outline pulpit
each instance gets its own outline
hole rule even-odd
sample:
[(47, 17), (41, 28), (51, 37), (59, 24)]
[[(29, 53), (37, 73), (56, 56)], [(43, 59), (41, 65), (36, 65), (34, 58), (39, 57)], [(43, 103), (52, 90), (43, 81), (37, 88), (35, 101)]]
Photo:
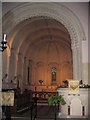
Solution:
[(77, 117), (75, 118), (79, 117), (77, 118), (84, 116), (82, 117), (87, 117), (89, 115), (88, 111), (89, 113), (88, 108), (88, 97), (90, 94), (90, 88), (80, 88), (79, 90), (79, 94), (74, 95), (76, 94), (71, 94), (70, 96), (69, 92), (69, 88), (58, 88), (57, 91), (59, 95), (63, 95), (64, 98), (66, 102), (66, 105), (62, 106), (61, 107), (61, 111), (59, 112), (62, 112), (57, 115), (61, 115), (57, 117), (66, 117), (64, 116), (68, 117), (69, 116), (70, 118)]
[(15, 105), (14, 104), (14, 89), (2, 89), (2, 111), (5, 115), (5, 120), (11, 120), (11, 106)]

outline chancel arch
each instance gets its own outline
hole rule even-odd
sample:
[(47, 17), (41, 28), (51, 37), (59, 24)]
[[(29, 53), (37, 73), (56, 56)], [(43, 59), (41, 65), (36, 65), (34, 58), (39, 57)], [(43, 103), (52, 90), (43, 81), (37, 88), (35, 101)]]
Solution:
[[(69, 10), (69, 9), (62, 5), (61, 4), (59, 5), (55, 3), (42, 3), (36, 4), (32, 3), (25, 3), (21, 5), (12, 10), (13, 15), (14, 15), (14, 22), (12, 22), (13, 19), (10, 19), (11, 16), (12, 18), (12, 14), (9, 13), (5, 16), (3, 16), (4, 19), (3, 24), (3, 32), (7, 33), (9, 39), (8, 40), (8, 44), (10, 41), (10, 45), (11, 51), (10, 59), (11, 61), (12, 56), (12, 52), (13, 50), (16, 55), (15, 58), (15, 63), (16, 61), (17, 63), (16, 58), (18, 55), (20, 53), (22, 57), (22, 63), (25, 56), (26, 56), (27, 62), (31, 56), (34, 62), (35, 62), (34, 67), (35, 71), (32, 73), (35, 75), (37, 71), (36, 68), (36, 63), (42, 59), (44, 58), (42, 56), (44, 52), (44, 54), (47, 58), (47, 55), (51, 57), (49, 58), (48, 56), (48, 60), (44, 59), (46, 63), (45, 64), (52, 62), (56, 62), (60, 65), (59, 66), (62, 64), (62, 60), (66, 58), (65, 57), (68, 59), (67, 62), (72, 62), (73, 67), (71, 68), (73, 72), (73, 79), (82, 79), (82, 60), (81, 45), (82, 40), (85, 40), (85, 36), (82, 25), (81, 24), (79, 20), (74, 13)], [(62, 52), (64, 49), (71, 51), (69, 57), (69, 59), (68, 56), (66, 56), (62, 58), (62, 56), (59, 57), (60, 52), (59, 47), (61, 47), (57, 44), (61, 41), (62, 44), (61, 49)], [(10, 79), (15, 75), (16, 68), (18, 71), (17, 64), (16, 62), (15, 64), (13, 64), (15, 70), (14, 70), (12, 75)], [(64, 35), (63, 30), (68, 37), (66, 38), (63, 37), (65, 36), (59, 36), (58, 32), (62, 32)], [(12, 26), (11, 26), (7, 28), (5, 26), (7, 22), (12, 23)], [(62, 29), (61, 31), (58, 27), (59, 22), (61, 25)], [(48, 73), (46, 69), (48, 69), (46, 67), (45, 72), (46, 70), (45, 75)], [(51, 25), (54, 21), (55, 26)], [(39, 47), (43, 44), (45, 45), (43, 47)], [(64, 56), (66, 53), (66, 51), (64, 51)], [(23, 74), (23, 70), (22, 69), (21, 74)], [(35, 83), (36, 78), (35, 76), (34, 81)], [(37, 24), (37, 21), (40, 24), (40, 25)], [(40, 33), (42, 30), (42, 36)], [(10, 61), (10, 65), (10, 67), (12, 63)], [(42, 66), (40, 69), (44, 70), (43, 69)], [(21, 14), (21, 10), (22, 12), (24, 14)], [(52, 26), (49, 26), (49, 23), (50, 21), (50, 25)], [(45, 27), (43, 27), (39, 26), (41, 25)], [(53, 61), (51, 61), (51, 59), (52, 57)], [(8, 72), (11, 72), (11, 70), (9, 67), (10, 71)], [(5, 19), (5, 18), (7, 16), (7, 19)], [(40, 21), (42, 21), (41, 24), (40, 23)], [(55, 32), (55, 34), (51, 34)], [(30, 27), (27, 26), (31, 25), (30, 26)], [(35, 42), (35, 43), (33, 42), (34, 40)], [(61, 60), (60, 61), (60, 62), (57, 61)], [(63, 44), (65, 43), (66, 45)], [(55, 43), (55, 48), (54, 46)], [(42, 48), (44, 47), (45, 49)], [(37, 29), (38, 27), (38, 31)], [(18, 29), (18, 33), (17, 31)], [(36, 34), (36, 38), (35, 36)], [(50, 47), (51, 45), (51, 49)], [(33, 51), (34, 49), (34, 53)], [(53, 51), (53, 55), (52, 54)], [(32, 53), (32, 57), (31, 55)]]

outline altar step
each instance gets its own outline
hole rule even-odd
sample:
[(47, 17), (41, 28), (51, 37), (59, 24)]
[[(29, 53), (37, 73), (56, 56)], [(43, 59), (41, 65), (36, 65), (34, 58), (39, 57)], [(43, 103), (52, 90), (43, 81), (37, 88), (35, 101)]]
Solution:
[[(71, 117), (71, 118), (70, 117), (67, 117), (65, 118), (65, 115), (64, 118), (57, 118), (56, 120), (67, 120), (67, 118), (70, 120), (76, 120), (77, 119), (77, 120), (90, 120), (88, 118), (85, 118), (85, 117), (80, 117), (80, 116), (75, 117), (73, 116), (73, 117)], [(11, 117), (11, 120), (31, 120), (29, 117)], [(55, 120), (55, 118), (36, 118), (35, 120)], [(2, 120), (5, 120), (5, 118), (3, 118)], [(69, 118), (70, 118), (70, 119)]]

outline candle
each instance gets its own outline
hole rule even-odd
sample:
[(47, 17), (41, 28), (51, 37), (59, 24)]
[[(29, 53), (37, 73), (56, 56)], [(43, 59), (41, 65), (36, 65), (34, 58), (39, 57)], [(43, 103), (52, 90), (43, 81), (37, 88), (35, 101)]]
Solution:
[(2, 41), (6, 42), (6, 36), (8, 35), (4, 34), (4, 40)]

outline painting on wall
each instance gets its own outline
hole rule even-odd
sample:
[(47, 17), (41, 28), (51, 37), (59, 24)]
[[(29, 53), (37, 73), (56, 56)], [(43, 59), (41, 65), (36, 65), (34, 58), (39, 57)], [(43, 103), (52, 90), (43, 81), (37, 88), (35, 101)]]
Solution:
[(70, 80), (69, 83), (69, 94), (76, 94), (74, 95), (79, 94), (79, 80)]

